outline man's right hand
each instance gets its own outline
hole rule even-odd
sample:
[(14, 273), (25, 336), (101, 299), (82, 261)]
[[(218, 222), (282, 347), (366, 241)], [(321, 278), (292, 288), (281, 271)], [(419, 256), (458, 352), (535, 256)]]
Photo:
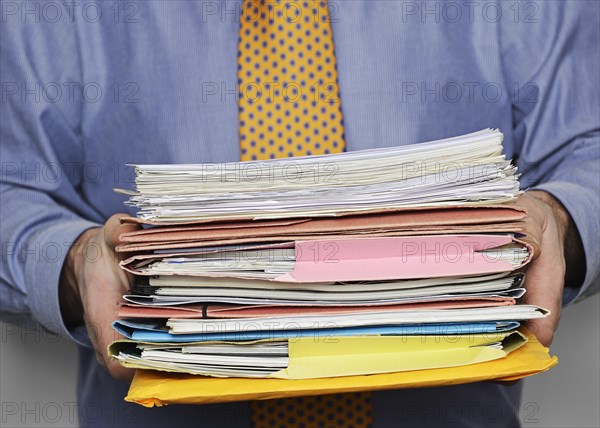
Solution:
[(124, 256), (115, 252), (115, 247), (118, 243), (118, 238), (121, 233), (138, 229), (137, 225), (122, 225), (118, 219), (125, 214), (116, 214), (111, 217), (102, 228), (95, 228), (85, 231), (72, 246), (67, 257), (61, 274), (60, 293), (61, 311), (66, 325), (75, 325), (85, 322), (89, 337), (94, 347), (98, 362), (107, 369), (114, 378), (122, 380), (131, 380), (134, 370), (125, 368), (108, 356), (107, 349), (110, 342), (121, 337), (112, 327), (118, 302), (123, 301), (122, 296), (127, 293), (133, 280), (132, 276), (119, 267), (119, 262)]

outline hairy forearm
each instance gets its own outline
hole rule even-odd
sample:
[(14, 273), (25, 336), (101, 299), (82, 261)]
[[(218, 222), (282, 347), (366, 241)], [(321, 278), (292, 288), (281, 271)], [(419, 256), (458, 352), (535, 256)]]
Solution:
[(586, 268), (585, 257), (581, 237), (578, 230), (569, 213), (559, 200), (547, 192), (534, 190), (527, 193), (548, 205), (551, 209), (557, 221), (563, 241), (564, 252), (564, 256), (566, 264), (565, 283), (566, 286), (578, 286), (582, 284), (585, 278)]

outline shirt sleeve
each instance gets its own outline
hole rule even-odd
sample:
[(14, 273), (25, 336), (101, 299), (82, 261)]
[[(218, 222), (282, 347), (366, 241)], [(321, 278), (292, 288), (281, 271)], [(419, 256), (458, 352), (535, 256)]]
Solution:
[(2, 119), (0, 128), (2, 171), (0, 178), (0, 226), (2, 238), (2, 255), (0, 279), (3, 319), (33, 319), (51, 332), (64, 335), (79, 343), (85, 343), (85, 335), (74, 333), (83, 329), (67, 329), (62, 318), (59, 303), (58, 285), (63, 263), (72, 244), (82, 232), (102, 223), (102, 216), (89, 205), (78, 190), (82, 183), (84, 166), (83, 150), (78, 131), (82, 101), (76, 84), (81, 81), (74, 29), (68, 23), (62, 24), (15, 19), (7, 19), (2, 26), (0, 39), (2, 87)]
[(512, 89), (515, 150), (523, 186), (546, 191), (558, 199), (569, 212), (580, 234), (585, 252), (586, 273), (583, 284), (565, 284), (564, 304), (599, 291), (600, 251), (599, 226), (600, 198), (600, 94), (598, 90), (598, 78), (600, 74), (599, 41), (600, 4), (596, 2), (530, 2), (535, 7), (526, 19), (514, 20), (503, 20), (500, 30), (501, 55), (507, 86)]

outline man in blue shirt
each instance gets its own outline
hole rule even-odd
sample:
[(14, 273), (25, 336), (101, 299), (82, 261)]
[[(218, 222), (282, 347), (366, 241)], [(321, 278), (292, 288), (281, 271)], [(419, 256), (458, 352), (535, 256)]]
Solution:
[[(132, 175), (125, 163), (188, 163), (238, 161), (237, 46), (241, 6), (239, 2), (85, 2), (2, 2), (1, 67), (2, 84), (1, 149), (2, 311), (5, 318), (16, 321), (29, 317), (51, 331), (71, 337), (81, 345), (78, 391), (81, 426), (249, 426), (249, 403), (205, 406), (174, 406), (149, 410), (122, 402), (128, 383), (114, 380), (95, 358), (117, 378), (126, 379), (132, 374), (106, 358), (106, 344), (115, 337), (110, 327), (116, 304), (130, 280), (118, 267), (113, 249), (119, 228), (113, 214), (123, 211), (123, 197), (112, 192), (113, 187), (131, 187)], [(562, 306), (597, 291), (600, 260), (598, 213), (600, 209), (599, 5), (596, 1), (548, 2), (487, 2), (333, 1), (329, 2), (348, 150), (391, 146), (443, 138), (489, 127), (502, 129), (506, 154), (519, 164), (522, 186), (535, 189), (518, 201), (530, 211), (528, 234), (541, 242), (543, 253), (528, 269), (527, 301), (553, 310), (553, 316), (532, 325), (542, 343), (550, 344)], [(520, 386), (483, 383), (456, 387), (374, 393), (375, 426), (510, 426), (518, 424)], [(91, 417), (84, 410), (91, 404), (102, 410)], [(497, 411), (488, 413), (490, 402)]]

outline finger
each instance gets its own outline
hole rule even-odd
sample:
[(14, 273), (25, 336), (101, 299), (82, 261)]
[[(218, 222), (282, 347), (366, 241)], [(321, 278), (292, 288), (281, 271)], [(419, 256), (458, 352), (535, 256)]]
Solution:
[(532, 261), (537, 260), (541, 255), (541, 244), (540, 240), (543, 235), (543, 232), (539, 223), (531, 217), (527, 217), (525, 220), (525, 231), (526, 231), (523, 235), (518, 237), (519, 240), (524, 242), (532, 247), (533, 253)]
[(525, 242), (533, 247), (533, 260), (537, 259), (541, 254), (541, 241), (544, 234), (544, 231), (548, 224), (547, 218), (544, 216), (548, 213), (544, 210), (540, 209), (540, 202), (534, 198), (529, 193), (525, 193), (518, 198), (517, 205), (526, 209), (527, 211), (527, 215), (524, 220), (524, 236), (519, 236), (519, 239)]
[(130, 232), (141, 229), (141, 225), (137, 224), (127, 223), (122, 223), (119, 219), (128, 215), (121, 213), (120, 214), (116, 214), (110, 217), (105, 224), (104, 229), (104, 239), (106, 244), (113, 250), (120, 242), (120, 235), (124, 233)]
[(105, 366), (109, 373), (114, 379), (127, 381), (131, 381), (136, 370), (129, 368), (123, 366), (117, 361), (111, 358), (107, 363), (107, 365)]
[(561, 312), (562, 298), (562, 291), (564, 283), (564, 279), (565, 267), (562, 255), (558, 254), (555, 248), (550, 247), (547, 251), (531, 264), (527, 271), (525, 287), (527, 291), (525, 295), (525, 302), (529, 304), (536, 305), (551, 311), (550, 315), (545, 318), (530, 320), (527, 324), (530, 329), (544, 346), (548, 346), (552, 343), (554, 332), (558, 326)]
[(553, 341), (554, 333), (558, 327), (561, 311), (560, 300), (552, 296), (548, 296), (538, 293), (529, 293), (532, 295), (527, 299), (526, 303), (535, 305), (549, 310), (550, 314), (544, 318), (530, 320), (525, 324), (528, 328), (544, 346), (549, 347)]
[(108, 349), (109, 344), (116, 340), (124, 338), (110, 326), (109, 330), (105, 330), (106, 336), (103, 340), (99, 341), (97, 346), (94, 347), (97, 361), (103, 368), (107, 370), (112, 377), (118, 380), (131, 380), (135, 370), (124, 367), (116, 360), (110, 356)]
[[(120, 238), (122, 234), (141, 229), (141, 224), (123, 223), (119, 220), (126, 215), (124, 214), (115, 214), (108, 219), (103, 229), (103, 236), (105, 247), (107, 250), (107, 255), (111, 257), (115, 262), (115, 267), (121, 261), (128, 257), (125, 253), (117, 253), (114, 248), (121, 243)], [(133, 280), (133, 276), (125, 271), (122, 271), (122, 275), (126, 278), (127, 283), (131, 284)]]
[(550, 314), (545, 318), (540, 318), (528, 321), (527, 326), (536, 336), (542, 345), (547, 346), (551, 345), (560, 319), (562, 298), (561, 294), (551, 291), (558, 289), (562, 289), (562, 280), (564, 273), (560, 273), (560, 269), (553, 269), (542, 265), (538, 265), (527, 271), (528, 277), (526, 286), (527, 290), (525, 302), (529, 304), (536, 305), (549, 310)]
[(135, 370), (130, 368), (126, 368), (117, 361), (111, 357), (100, 352), (96, 350), (96, 358), (100, 366), (102, 366), (114, 379), (121, 380), (130, 381), (133, 377)]
[(530, 246), (532, 254), (531, 261), (537, 260), (541, 255), (541, 246), (539, 242), (533, 234), (524, 233), (517, 236), (516, 237), (518, 240)]
[(549, 347), (553, 344), (555, 330), (558, 325), (559, 320), (558, 318), (551, 320), (547, 318), (543, 319), (528, 320), (525, 324), (528, 330), (532, 332), (540, 343), (545, 347)]

